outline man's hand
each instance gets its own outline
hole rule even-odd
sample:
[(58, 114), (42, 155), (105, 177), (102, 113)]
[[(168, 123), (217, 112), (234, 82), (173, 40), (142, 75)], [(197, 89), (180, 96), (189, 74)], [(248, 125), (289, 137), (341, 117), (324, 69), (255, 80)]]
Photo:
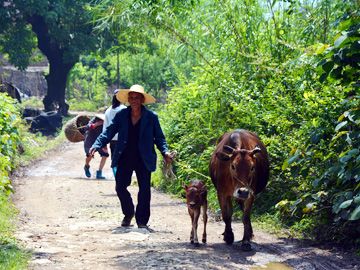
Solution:
[(96, 126), (93, 122), (92, 124), (89, 124), (89, 129), (92, 130), (96, 128)]
[(164, 155), (164, 159), (167, 164), (168, 164), (172, 163), (173, 159), (173, 154), (172, 156), (170, 152), (166, 152)]
[(87, 128), (88, 126), (88, 129), (92, 130), (98, 127), (99, 126), (103, 125), (103, 121), (102, 120), (98, 120), (100, 121), (97, 121), (93, 123), (92, 122), (88, 123)]

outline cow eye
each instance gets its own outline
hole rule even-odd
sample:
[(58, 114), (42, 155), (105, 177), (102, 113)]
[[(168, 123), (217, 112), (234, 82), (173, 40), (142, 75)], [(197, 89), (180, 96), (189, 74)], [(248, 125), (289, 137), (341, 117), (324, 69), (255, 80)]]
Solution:
[(233, 164), (231, 164), (231, 169), (234, 170), (235, 170), (235, 165)]

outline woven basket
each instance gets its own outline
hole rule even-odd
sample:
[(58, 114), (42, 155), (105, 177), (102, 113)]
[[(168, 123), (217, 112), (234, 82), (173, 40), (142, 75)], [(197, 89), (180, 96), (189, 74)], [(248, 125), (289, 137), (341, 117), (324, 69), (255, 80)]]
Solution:
[(84, 134), (85, 130), (84, 128), (88, 123), (90, 121), (91, 117), (87, 115), (78, 115), (72, 119), (67, 122), (65, 126), (64, 131), (66, 138), (71, 142), (77, 142), (84, 141)]

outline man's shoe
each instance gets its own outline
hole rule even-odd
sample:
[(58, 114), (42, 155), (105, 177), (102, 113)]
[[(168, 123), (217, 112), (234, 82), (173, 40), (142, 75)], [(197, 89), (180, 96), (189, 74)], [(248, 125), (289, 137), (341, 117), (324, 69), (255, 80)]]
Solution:
[(102, 171), (101, 170), (97, 170), (96, 173), (96, 179), (105, 179), (107, 178), (102, 175)]
[(85, 173), (86, 177), (90, 178), (91, 177), (90, 166), (89, 165), (85, 165), (84, 168)]
[(131, 223), (131, 221), (133, 217), (134, 216), (125, 216), (122, 221), (121, 226), (124, 227), (129, 227)]
[(149, 225), (143, 224), (138, 224), (138, 228), (141, 229), (145, 229), (149, 232), (151, 232), (149, 233), (153, 232), (155, 231), (148, 226)]

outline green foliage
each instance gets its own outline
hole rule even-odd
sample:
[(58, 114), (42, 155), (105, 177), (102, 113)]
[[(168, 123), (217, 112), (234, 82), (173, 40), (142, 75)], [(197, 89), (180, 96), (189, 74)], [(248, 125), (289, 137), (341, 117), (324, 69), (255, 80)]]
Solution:
[(69, 104), (71, 110), (78, 111), (85, 111), (94, 112), (98, 110), (100, 106), (103, 106), (103, 104), (96, 104), (96, 101), (90, 101), (85, 99), (81, 100), (82, 99), (78, 100), (74, 98), (75, 99), (72, 99), (68, 100)]
[(9, 61), (19, 68), (21, 70), (25, 70), (28, 65), (29, 65), (29, 61), (34, 51), (36, 44), (36, 40), (29, 26), (23, 25), (19, 25), (19, 27), (10, 28), (9, 31), (4, 34), (0, 40), (0, 47), (2, 47), (2, 51), (6, 52), (9, 56)]
[(333, 47), (328, 48), (326, 51), (326, 55), (319, 65), (322, 67), (324, 73), (321, 75), (320, 80), (323, 81), (329, 76), (345, 85), (354, 84), (357, 80), (360, 73), (359, 69), (360, 53), (360, 43), (359, 45), (360, 35), (359, 31), (360, 27), (360, 16), (355, 13), (347, 16), (348, 18), (341, 22), (339, 29), (341, 31), (336, 37)]
[(78, 62), (79, 58), (82, 53), (89, 53), (97, 49), (103, 37), (100, 33), (94, 33), (91, 15), (84, 10), (93, 1), (83, 0), (78, 0), (58, 1), (54, 0), (46, 1), (45, 0), (33, 1), (14, 0), (10, 2), (6, 1), (0, 1), (0, 14), (4, 16), (1, 18), (0, 39), (0, 50), (4, 53), (9, 54), (10, 61), (20, 69), (25, 69), (29, 63), (29, 59), (35, 49), (35, 45), (46, 56), (50, 67), (49, 72), (46, 76), (48, 86), (46, 95), (43, 100), (46, 111), (56, 110), (65, 115), (68, 113), (68, 107), (65, 100), (65, 91), (68, 74), (72, 67)]
[(81, 59), (80, 63), (76, 64), (70, 73), (68, 80), (67, 87), (67, 95), (69, 99), (70, 108), (73, 110), (77, 110), (94, 111), (98, 108), (106, 105), (110, 102), (110, 98), (106, 91), (106, 72), (102, 66), (100, 61), (95, 57), (89, 56)]
[[(124, 88), (136, 83), (144, 84), (145, 88), (162, 101), (166, 98), (166, 104), (158, 107), (161, 122), (171, 149), (178, 152), (174, 168), (177, 178), (172, 180), (164, 178), (159, 169), (153, 179), (154, 185), (179, 196), (183, 195), (182, 183), (198, 177), (207, 183), (209, 204), (213, 210), (218, 209), (217, 197), (208, 175), (209, 160), (218, 138), (225, 132), (238, 128), (254, 130), (266, 145), (270, 156), (271, 176), (266, 190), (256, 200), (253, 213), (257, 216), (260, 223), (272, 222), (286, 227), (290, 235), (307, 237), (356, 244), (359, 227), (359, 98), (358, 94), (359, 81), (359, 25), (358, 15), (348, 10), (359, 10), (353, 1), (269, 1), (265, 3), (253, 1), (198, 1), (194, 4), (190, 1), (104, 1), (97, 6), (88, 6), (98, 24), (98, 29), (105, 32), (111, 39), (103, 40), (103, 49), (97, 54), (82, 57), (82, 61), (75, 66), (68, 81), (68, 96), (73, 108), (93, 108), (88, 100), (100, 106), (107, 104), (107, 98), (118, 83)], [(103, 95), (107, 87), (111, 88), (109, 95)], [(120, 65), (120, 73), (117, 73), (117, 58)], [(235, 217), (240, 217), (240, 210), (236, 209)], [(104, 53), (109, 46), (111, 51)]]
[(21, 141), (17, 127), (20, 122), (19, 109), (14, 105), (15, 101), (4, 93), (0, 93), (0, 196), (9, 195), (12, 189), (9, 179), (9, 172), (14, 168), (14, 164), (12, 160), (17, 154), (18, 149), (17, 147)]
[(0, 194), (0, 269), (26, 269), (27, 267), (28, 261), (31, 257), (29, 252), (24, 249), (19, 246), (12, 234), (14, 229), (13, 220), (16, 212), (14, 207), (10, 203), (8, 199), (4, 194)]
[[(43, 42), (48, 38), (52, 43), (63, 48), (64, 62), (67, 63), (76, 62), (80, 54), (94, 48), (98, 37), (91, 34), (92, 27), (90, 23), (90, 17), (88, 13), (84, 11), (84, 6), (90, 1), (74, 1), (74, 0), (62, 2), (56, 1), (33, 1), (31, 2), (14, 0), (11, 4), (5, 4), (1, 0), (0, 10), (3, 15), (2, 20), (4, 26), (0, 31), (4, 35), (2, 40), (3, 50), (11, 56), (10, 60), (17, 66), (25, 69), (32, 51), (36, 47), (35, 36), (31, 32), (30, 23), (36, 28), (41, 20), (46, 26), (48, 31), (43, 33), (46, 37), (38, 37), (39, 47), (43, 52), (50, 50)], [(38, 29), (31, 29), (37, 33)]]
[(41, 100), (40, 98), (35, 96), (32, 96), (28, 98), (22, 100), (21, 106), (24, 108), (28, 107), (31, 108), (36, 108), (40, 109), (43, 105)]
[[(360, 134), (359, 125), (360, 121), (359, 102), (359, 96), (355, 94), (359, 88), (359, 77), (360, 67), (356, 58), (360, 51), (359, 43), (360, 37), (358, 32), (360, 20), (358, 14), (350, 14), (345, 21), (341, 21), (340, 28), (341, 34), (335, 37), (334, 46), (328, 48), (323, 54), (319, 65), (324, 73), (319, 77), (322, 83), (327, 77), (330, 83), (343, 92), (343, 98), (333, 110), (336, 114), (331, 117), (328, 122), (324, 122), (316, 129), (312, 131), (308, 140), (303, 142), (304, 146), (298, 148), (285, 163), (292, 166), (293, 173), (301, 175), (309, 185), (302, 192), (301, 197), (291, 202), (278, 204), (278, 208), (282, 211), (290, 208), (292, 215), (297, 215), (306, 219), (308, 215), (316, 218), (318, 227), (325, 228), (326, 233), (318, 234), (323, 238), (330, 238), (342, 242), (344, 233), (351, 241), (356, 243), (356, 236), (359, 232), (360, 210), (360, 157)], [(318, 164), (315, 170), (309, 170), (313, 164)]]
[(291, 235), (289, 230), (285, 230), (280, 217), (279, 213), (274, 214), (266, 213), (265, 214), (258, 216), (254, 217), (252, 220), (253, 226), (254, 224), (255, 229), (260, 228), (272, 234), (274, 234), (278, 236), (279, 237), (289, 237), (289, 235)]
[[(210, 156), (218, 137), (225, 132), (238, 128), (249, 129), (258, 133), (268, 148), (271, 166), (271, 177), (266, 191), (260, 195), (254, 206), (255, 214), (271, 213), (288, 228), (292, 235), (301, 234), (306, 237), (356, 243), (358, 208), (358, 153), (358, 113), (359, 103), (353, 86), (346, 86), (346, 82), (358, 77), (358, 61), (351, 61), (357, 54), (357, 27), (343, 35), (350, 39), (337, 37), (333, 25), (338, 22), (337, 17), (349, 8), (348, 3), (321, 1), (314, 6), (303, 6), (298, 2), (282, 7), (270, 6), (266, 8), (254, 4), (210, 1), (204, 1), (198, 7), (180, 14), (187, 15), (185, 25), (181, 17), (174, 21), (175, 13), (166, 20), (165, 14), (171, 14), (169, 10), (163, 11), (162, 23), (186, 45), (196, 51), (199, 61), (205, 64), (193, 70), (192, 81), (182, 81), (169, 92), (167, 102), (160, 114), (171, 148), (179, 151), (176, 169), (180, 182), (169, 185), (175, 194), (179, 191), (181, 182), (194, 178), (203, 178), (210, 188), (209, 195), (211, 207), (217, 209), (216, 194), (207, 173)], [(324, 83), (324, 75), (318, 78), (319, 60), (317, 55), (329, 47), (324, 42), (336, 37), (340, 51), (329, 51), (328, 58), (320, 63), (326, 73), (333, 79)], [(341, 74), (335, 73), (338, 77), (331, 75), (339, 65), (343, 65)], [(315, 22), (306, 22), (307, 15), (317, 18)], [(305, 14), (297, 13), (302, 7)]]
[[(15, 100), (9, 97), (5, 93), (0, 93), (0, 269), (26, 269), (31, 256), (29, 252), (22, 248), (13, 235), (15, 229), (14, 227), (17, 210), (12, 206), (10, 194), (13, 192), (9, 175), (12, 171), (20, 166), (24, 166), (28, 165), (36, 159), (40, 157), (50, 148), (54, 147), (64, 140), (63, 132), (58, 138), (51, 140), (38, 134), (34, 134), (27, 132), (27, 127), (22, 121), (20, 117), (21, 108)], [(20, 104), (23, 106), (26, 104)]]
[(9, 198), (10, 193), (13, 191), (9, 177), (9, 173), (13, 170), (18, 163), (14, 160), (20, 155), (20, 146), (22, 141), (19, 128), (21, 123), (20, 116), (20, 109), (14, 100), (3, 93), (0, 93), (0, 269), (26, 269), (28, 260), (30, 256), (27, 252), (19, 247), (12, 234), (14, 229), (13, 220), (16, 211), (11, 205)]
[[(134, 84), (140, 84), (144, 86), (146, 90), (155, 96), (160, 102), (164, 100), (164, 95), (167, 89), (178, 83), (180, 77), (185, 77), (189, 76), (192, 65), (192, 61), (191, 54), (176, 51), (176, 46), (169, 41), (161, 34), (154, 33), (151, 28), (145, 36), (148, 40), (135, 40), (131, 47), (128, 43), (126, 47), (129, 51), (123, 51), (125, 48), (117, 49), (115, 46), (111, 52), (105, 56), (97, 55), (85, 56), (81, 58), (81, 62), (75, 65), (70, 74), (67, 86), (67, 95), (70, 101), (71, 108), (74, 109), (72, 104), (77, 105), (84, 102), (84, 97), (100, 106), (109, 105), (112, 92), (117, 86), (118, 75), (120, 88), (128, 88)], [(117, 72), (117, 59), (119, 59), (119, 75)], [(181, 70), (176, 66), (182, 65)], [(105, 94), (107, 90), (109, 94)]]
[(55, 139), (49, 139), (38, 134), (32, 134), (27, 131), (27, 126), (20, 120), (20, 107), (16, 101), (3, 93), (0, 93), (0, 269), (27, 269), (28, 263), (31, 257), (31, 253), (21, 246), (15, 238), (14, 235), (17, 211), (11, 202), (10, 194), (12, 191), (11, 182), (8, 176), (12, 171), (20, 166), (27, 166), (36, 159), (42, 156), (49, 149), (55, 147), (65, 140), (63, 132)]
[(28, 127), (19, 115), (22, 108), (15, 100), (7, 96), (8, 95), (0, 92), (0, 196), (8, 196), (12, 192), (12, 188), (9, 175), (14, 169), (20, 165), (25, 166), (31, 161), (40, 156), (49, 148), (53, 147), (58, 144), (62, 140), (64, 140), (64, 134), (62, 133), (55, 139), (51, 140), (39, 134), (34, 134), (27, 131)]

